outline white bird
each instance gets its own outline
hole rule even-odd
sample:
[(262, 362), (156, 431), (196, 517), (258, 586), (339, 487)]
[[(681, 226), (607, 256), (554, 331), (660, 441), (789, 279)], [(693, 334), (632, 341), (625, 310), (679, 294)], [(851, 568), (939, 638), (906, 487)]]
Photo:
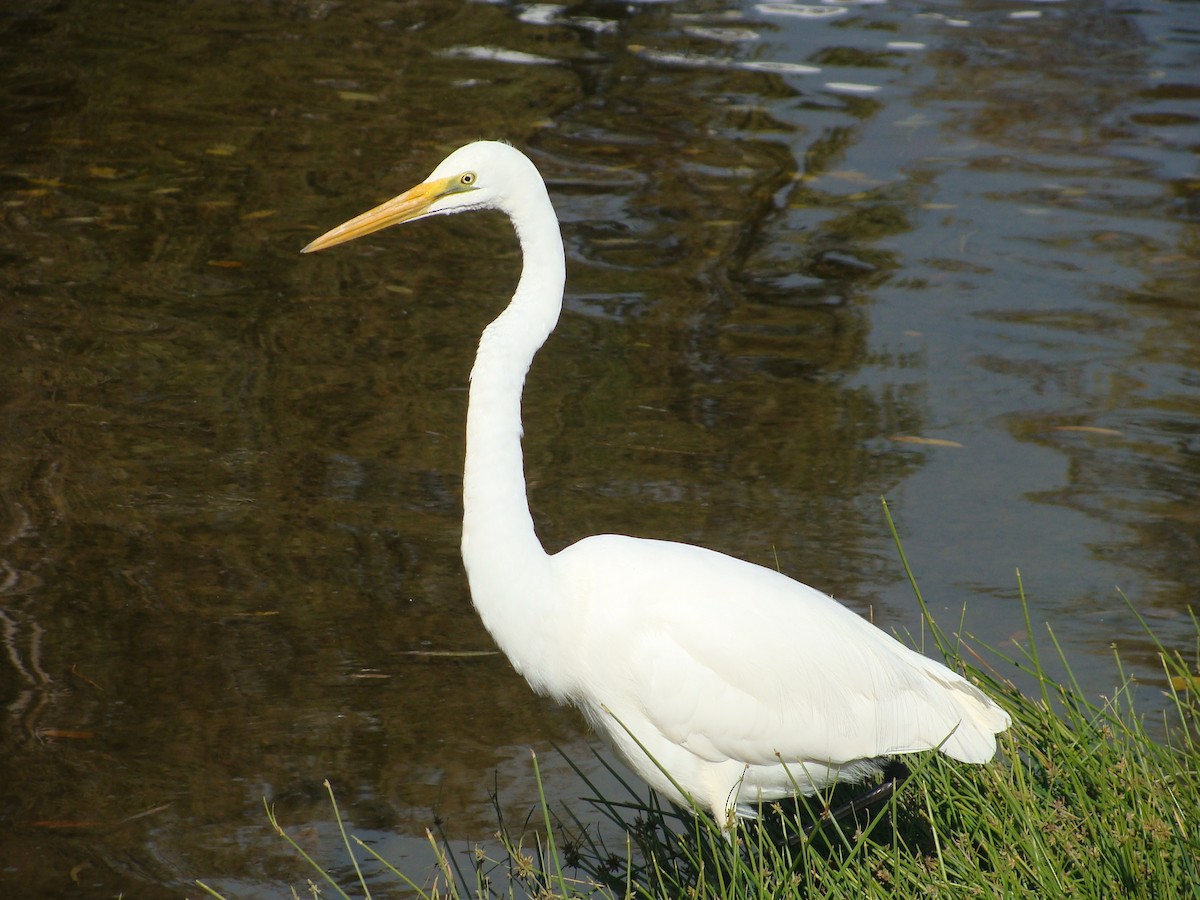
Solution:
[(676, 803), (694, 802), (708, 809), (724, 828), (765, 801), (816, 792), (835, 782), (857, 782), (879, 771), (889, 756), (936, 749), (961, 762), (984, 764), (996, 754), (996, 736), (1011, 724), (1007, 713), (963, 677), (901, 644), (825, 594), (775, 571), (697, 546), (611, 534), (587, 537), (555, 554), (547, 554), (536, 535), (527, 499), (522, 456), (521, 398), (526, 372), (560, 316), (565, 278), (564, 250), (556, 215), (541, 175), (525, 154), (502, 142), (480, 141), (453, 151), (421, 184), (315, 239), (303, 252), (320, 250), (404, 221), (474, 210), (497, 209), (511, 218), (523, 255), (523, 271), (509, 306), (483, 331), (471, 375), (467, 414), (462, 552), (474, 605), (497, 644), (536, 692), (577, 707), (647, 784)]

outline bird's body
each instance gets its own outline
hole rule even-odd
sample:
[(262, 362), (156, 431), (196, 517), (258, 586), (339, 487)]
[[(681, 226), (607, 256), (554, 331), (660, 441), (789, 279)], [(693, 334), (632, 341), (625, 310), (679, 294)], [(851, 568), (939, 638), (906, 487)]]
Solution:
[(421, 185), (317, 238), (305, 251), (321, 249), (399, 222), (474, 209), (497, 208), (510, 216), (521, 244), (525, 266), (513, 300), (480, 337), (468, 403), (462, 550), (474, 605), (502, 651), (536, 691), (577, 707), (651, 786), (676, 802), (686, 802), (676, 784), (725, 825), (731, 813), (750, 814), (758, 802), (818, 790), (835, 781), (857, 781), (877, 771), (882, 757), (937, 748), (964, 762), (984, 763), (995, 753), (995, 735), (1009, 726), (1009, 716), (982, 692), (948, 668), (909, 649), (826, 595), (772, 570), (695, 546), (616, 535), (591, 536), (553, 555), (545, 553), (535, 532), (527, 501), (521, 446), (521, 394), (529, 364), (558, 321), (566, 276), (559, 225), (543, 181), (533, 163), (509, 145), (478, 141), (450, 154)]

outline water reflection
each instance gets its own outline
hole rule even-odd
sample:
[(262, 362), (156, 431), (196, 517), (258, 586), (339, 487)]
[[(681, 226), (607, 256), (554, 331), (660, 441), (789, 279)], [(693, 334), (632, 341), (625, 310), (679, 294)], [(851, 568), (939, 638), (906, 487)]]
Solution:
[[(1196, 346), (1185, 328), (1167, 341), (1180, 349), (1178, 369), (1161, 363), (1164, 308), (1192, 307), (1177, 282), (1166, 285), (1156, 273), (1164, 267), (1195, 276), (1194, 224), (1164, 192), (1181, 161), (1181, 138), (1143, 113), (1143, 98), (1177, 94), (1159, 83), (1177, 78), (1167, 63), (1178, 51), (1169, 17), (1133, 17), (1102, 10), (1088, 16), (1042, 16), (1035, 31), (1009, 24), (963, 33), (954, 49), (936, 55), (940, 77), (924, 96), (950, 112), (941, 129), (957, 141), (968, 179), (947, 189), (946, 173), (939, 176), (947, 211), (943, 229), (963, 235), (971, 270), (959, 268), (955, 289), (975, 294), (972, 313), (993, 337), (989, 346), (968, 349), (979, 369), (1017, 385), (1001, 422), (1015, 439), (1051, 449), (1067, 463), (1064, 480), (1026, 494), (1035, 503), (1074, 511), (1120, 530), (1096, 532), (1086, 541), (1098, 571), (1112, 572), (1085, 591), (1078, 565), (1048, 575), (1053, 592), (1070, 601), (1051, 607), (1088, 618), (1098, 633), (1083, 628), (1074, 638), (1098, 646), (1127, 632), (1131, 624), (1110, 584), (1130, 585), (1129, 566), (1151, 575), (1148, 580), (1134, 575), (1140, 610), (1172, 616), (1181, 612), (1191, 593), (1176, 576), (1163, 577), (1162, 511), (1194, 496), (1185, 460), (1166, 448), (1175, 429), (1190, 430), (1196, 407), (1188, 373)], [(1002, 272), (1013, 296), (999, 297), (981, 281)], [(1149, 491), (1139, 468), (1164, 469), (1172, 474)], [(974, 240), (984, 219), (999, 223), (993, 240)], [(1189, 544), (1186, 522), (1168, 529)], [(1151, 294), (1151, 308), (1126, 298)], [(984, 74), (977, 62), (986, 55), (994, 60)], [(1178, 401), (1165, 413), (1162, 396)]]
[[(1052, 619), (1099, 691), (1108, 685), (1107, 648), (1113, 640), (1150, 681), (1158, 668), (1111, 589), (1118, 582), (1169, 639), (1185, 633), (1197, 537), (1196, 224), (1194, 48), (1181, 9), (1040, 4), (1035, 19), (996, 3), (951, 17), (940, 7), (660, 4), (555, 7), (384, 1), (346, 6), (318, 3), (148, 5), (28, 4), (0, 20), (10, 75), (1, 87), (0, 327), (4, 449), (0, 456), (0, 749), (15, 777), (0, 787), (0, 885), (16, 896), (179, 896), (200, 875), (241, 896), (274, 895), (302, 871), (268, 833), (260, 804), (266, 795), (314, 848), (330, 847), (321, 781), (332, 778), (351, 821), (418, 866), (427, 862), (412, 842), (439, 815), (454, 838), (487, 839), (494, 787), (514, 820), (533, 802), (524, 747), (559, 743), (588, 760), (578, 719), (535, 699), (504, 662), (493, 649), (470, 607), (457, 553), (464, 383), (477, 333), (505, 302), (517, 272), (516, 244), (496, 220), (428, 222), (326, 258), (301, 260), (296, 250), (321, 229), (409, 185), (455, 145), (482, 136), (510, 138), (532, 153), (550, 181), (570, 253), (567, 315), (532, 371), (526, 408), (532, 511), (550, 548), (605, 529), (684, 539), (782, 567), (897, 626), (916, 621), (878, 512), (878, 495), (890, 496), (929, 598), (996, 643), (1019, 631), (1012, 568), (1021, 566), (1039, 618)], [(580, 814), (578, 780), (544, 751), (549, 792)]]

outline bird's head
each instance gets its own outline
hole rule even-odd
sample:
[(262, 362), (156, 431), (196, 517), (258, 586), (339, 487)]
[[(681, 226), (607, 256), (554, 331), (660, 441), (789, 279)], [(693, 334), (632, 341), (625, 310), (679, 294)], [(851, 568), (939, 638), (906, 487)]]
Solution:
[(509, 212), (509, 200), (517, 186), (533, 178), (537, 185), (542, 183), (535, 167), (521, 152), (506, 144), (493, 141), (479, 141), (459, 148), (443, 160), (423, 182), (390, 200), (332, 229), (303, 248), (302, 252), (309, 253), (340, 244), (393, 225), (431, 216), (481, 209), (498, 209)]

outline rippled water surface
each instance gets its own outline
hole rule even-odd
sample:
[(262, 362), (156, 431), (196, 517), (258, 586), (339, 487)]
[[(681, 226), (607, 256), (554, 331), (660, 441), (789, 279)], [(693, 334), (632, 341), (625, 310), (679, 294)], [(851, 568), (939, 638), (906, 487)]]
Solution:
[(240, 897), (278, 897), (306, 871), (268, 830), (264, 796), (319, 858), (342, 866), (321, 781), (332, 780), (351, 826), (419, 876), (428, 864), (423, 833), (438, 820), (455, 842), (487, 841), (496, 824), (489, 793), (517, 820), (536, 802), (527, 747), (538, 749), (553, 802), (587, 819), (586, 792), (551, 743), (594, 769), (579, 718), (534, 697), (494, 648), (472, 610), (457, 553), (466, 379), (477, 333), (505, 304), (520, 264), (509, 227), (493, 215), (422, 222), (310, 258), (296, 251), (319, 232), (420, 180), (451, 148), (480, 137), (506, 138), (533, 156), (549, 182), (569, 251), (568, 295), (561, 326), (532, 369), (525, 410), (531, 506), (548, 549), (601, 530), (683, 539), (784, 569), (896, 629), (919, 621), (878, 504), (886, 495), (930, 604), (993, 645), (1024, 637), (1015, 570), (1019, 567), (1036, 621), (1052, 623), (1090, 691), (1111, 689), (1114, 642), (1154, 707), (1161, 684), (1153, 654), (1116, 590), (1118, 585), (1170, 646), (1186, 650), (1200, 539), (1200, 30), (1189, 2), (582, 3), (570, 6), (439, 2), (27, 3), (1, 14), (0, 220), (0, 723), (0, 892), (8, 896), (194, 896), (197, 877)]

